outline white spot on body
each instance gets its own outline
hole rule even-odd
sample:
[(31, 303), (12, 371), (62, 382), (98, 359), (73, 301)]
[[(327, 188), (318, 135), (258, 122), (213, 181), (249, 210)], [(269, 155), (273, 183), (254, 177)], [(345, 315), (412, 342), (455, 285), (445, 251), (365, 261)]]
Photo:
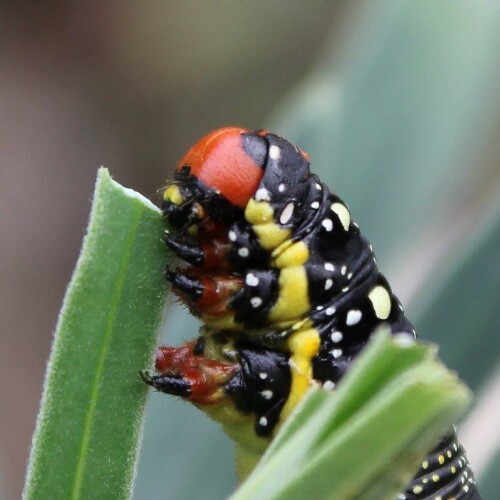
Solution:
[(338, 331), (334, 331), (331, 335), (331, 339), (334, 343), (338, 343), (339, 342), (343, 339), (343, 335), (342, 332)]
[(259, 424), (264, 427), (267, 426), (268, 422), (268, 421), (266, 417), (261, 417), (259, 420)]
[(286, 190), (286, 186), (282, 183), (281, 182), (278, 186), (278, 191), (282, 193), (283, 192)]
[(326, 290), (330, 290), (328, 289), (332, 288), (333, 284), (333, 280), (329, 278), (329, 279), (326, 280), (325, 283), (324, 289)]
[(279, 147), (275, 145), (271, 145), (269, 149), (269, 157), (274, 160), (276, 161), (280, 159), (281, 155), (281, 151)]
[(268, 374), (264, 372), (260, 372), (259, 374), (259, 378), (262, 380), (266, 380), (268, 378)]
[(335, 213), (336, 213), (345, 231), (348, 231), (350, 223), (350, 215), (348, 210), (343, 204), (336, 202), (338, 203), (333, 203), (331, 206), (331, 210)]
[(243, 247), (238, 250), (238, 255), (239, 255), (244, 258), (249, 256), (249, 252), (248, 248), (244, 247)]
[(332, 356), (336, 359), (342, 356), (343, 352), (342, 349), (333, 349), (331, 352)]
[(235, 241), (236, 241), (237, 236), (235, 232), (231, 230), (230, 232), (229, 230), (228, 236), (229, 240), (234, 242)]
[(344, 275), (345, 275), (347, 270), (347, 266), (343, 265), (345, 266), (342, 266), (341, 270), (341, 274)]
[(352, 278), (353, 274), (352, 272), (347, 275), (347, 279), (350, 280)]
[(324, 219), (322, 222), (322, 226), (324, 227), (327, 232), (331, 232), (333, 229), (333, 223), (331, 219)]
[(335, 384), (334, 382), (330, 380), (326, 380), (322, 385), (323, 389), (328, 390), (332, 390), (335, 388)]
[(269, 191), (265, 188), (259, 188), (255, 194), (255, 199), (258, 201), (270, 201), (270, 195)]
[(322, 188), (321, 184), (317, 183), (315, 185), (316, 189), (321, 191), (322, 189)]
[(265, 390), (260, 392), (261, 395), (264, 399), (269, 400), (273, 397), (273, 392), (270, 390)]
[(257, 286), (259, 283), (259, 278), (252, 273), (248, 273), (245, 280), (246, 284), (253, 287)]
[(281, 214), (279, 220), (281, 224), (286, 224), (290, 221), (293, 216), (295, 206), (293, 202), (291, 202), (286, 205)]
[(326, 312), (327, 317), (328, 316), (332, 316), (336, 312), (336, 308), (334, 307), (328, 307), (325, 312)]
[(315, 209), (315, 210), (319, 208), (320, 204), (318, 201), (313, 201), (315, 202), (312, 202), (310, 206), (311, 206), (311, 208)]
[(348, 291), (349, 289), (349, 287), (345, 287), (342, 289), (342, 293), (343, 291), (344, 293)]
[(332, 273), (335, 269), (334, 265), (331, 263), (328, 262), (324, 264), (324, 266), (325, 270), (330, 271), (332, 271)]
[(316, 310), (320, 311), (323, 310), (324, 306), (320, 305), (316, 307)]
[(250, 300), (250, 302), (253, 308), (258, 308), (262, 303), (263, 302), (261, 298), (259, 297), (252, 297)]
[(348, 312), (346, 318), (346, 325), (348, 326), (352, 326), (358, 324), (362, 317), (362, 312), (358, 309), (354, 309), (349, 311)]
[(369, 292), (368, 297), (371, 302), (376, 316), (380, 319), (384, 320), (388, 318), (390, 314), (391, 308), (391, 299), (389, 294), (385, 287), (377, 285)]

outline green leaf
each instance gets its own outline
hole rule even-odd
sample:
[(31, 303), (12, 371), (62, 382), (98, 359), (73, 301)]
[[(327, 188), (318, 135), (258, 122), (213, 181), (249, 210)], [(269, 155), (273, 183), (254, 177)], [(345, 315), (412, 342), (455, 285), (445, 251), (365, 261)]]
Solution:
[(420, 343), (409, 341), (407, 337), (392, 337), (386, 332), (380, 332), (368, 346), (333, 394), (318, 391), (311, 394), (279, 432), (274, 443), (248, 479), (231, 499), (240, 500), (255, 498), (276, 499), (327, 498), (390, 498), (403, 489), (430, 448), (464, 410), (470, 398), (469, 392), (458, 380), (455, 375), (434, 359), (435, 349)]
[(67, 291), (58, 323), (46, 376), (43, 396), (32, 447), (24, 495), (26, 499), (54, 498), (83, 499), (111, 498), (122, 499), (131, 497), (142, 426), (147, 389), (137, 373), (150, 364), (165, 301), (166, 285), (162, 272), (167, 255), (161, 241), (164, 222), (158, 209), (140, 195), (113, 182), (106, 169), (99, 169), (88, 230), (77, 265)]

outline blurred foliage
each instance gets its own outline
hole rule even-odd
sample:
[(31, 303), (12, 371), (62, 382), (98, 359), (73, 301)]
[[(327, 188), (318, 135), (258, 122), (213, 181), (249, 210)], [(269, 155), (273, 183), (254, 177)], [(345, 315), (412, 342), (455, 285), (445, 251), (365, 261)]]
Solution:
[(485, 208), (486, 215), (478, 223), (478, 227), (471, 230), (471, 241), (465, 242), (465, 247), (436, 274), (417, 304), (417, 324), (422, 336), (430, 337), (440, 345), (443, 361), (450, 367), (458, 371), (463, 379), (473, 391), (478, 391), (492, 373), (500, 361), (499, 314), (500, 252), (500, 202)]
[[(347, 202), (365, 234), (372, 240), (382, 268), (404, 296), (414, 292), (416, 282), (424, 295), (430, 287), (421, 276), (432, 282), (435, 263), (434, 254), (450, 255), (450, 243), (454, 244), (457, 254), (475, 227), (498, 182), (498, 164), (491, 161), (496, 147), (495, 134), (498, 130), (498, 102), (495, 91), (499, 82), (499, 68), (495, 60), (500, 34), (497, 28), (500, 11), (488, 2), (475, 3), (463, 1), (417, 2), (395, 0), (375, 1), (343, 3), (342, 17), (336, 20), (341, 29), (336, 30), (310, 75), (285, 100), (270, 120), (270, 127), (310, 153), (314, 170)], [(207, 498), (221, 498), (228, 494), (234, 482), (228, 441), (215, 426), (177, 402), (152, 396), (135, 499), (158, 498), (163, 490), (171, 500), (189, 498), (195, 490)], [(477, 348), (498, 352), (499, 337), (492, 339), (490, 334), (499, 324), (490, 314), (478, 323), (476, 313), (468, 304), (482, 304), (485, 297), (491, 298), (484, 307), (490, 311), (497, 298), (491, 287), (495, 276), (492, 271), (486, 290), (478, 279), (476, 288), (460, 287), (460, 293), (451, 294), (448, 286), (456, 285), (454, 274), (459, 268), (451, 265), (442, 270), (442, 283), (425, 312), (421, 308), (416, 325), (424, 331), (426, 339), (439, 339), (443, 357), (459, 364), (458, 369), (477, 386), (494, 361), (494, 354), (489, 355), (487, 365), (480, 362), (462, 364), (471, 346), (469, 340), (457, 344), (455, 326), (463, 320), (462, 335), (469, 339), (473, 333)], [(499, 264), (491, 259), (490, 229), (485, 228), (470, 251), (469, 265), (484, 266), (484, 274)], [(178, 312), (166, 326), (165, 342), (173, 343), (193, 336), (198, 326), (183, 313)], [(398, 280), (397, 264), (402, 262), (411, 272)], [(468, 283), (475, 278), (472, 267), (467, 275)], [(452, 232), (458, 219), (461, 231)], [(484, 256), (491, 260), (479, 264)], [(416, 247), (420, 257), (412, 255)], [(443, 318), (454, 319), (453, 325)]]

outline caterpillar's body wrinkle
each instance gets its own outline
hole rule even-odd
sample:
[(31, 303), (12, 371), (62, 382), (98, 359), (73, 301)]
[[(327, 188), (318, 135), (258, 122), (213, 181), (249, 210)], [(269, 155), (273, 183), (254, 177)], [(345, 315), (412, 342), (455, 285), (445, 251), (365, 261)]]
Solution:
[[(179, 347), (163, 347), (158, 350), (156, 366), (159, 375), (144, 374), (144, 381), (161, 391), (181, 396), (195, 404), (224, 425), (226, 432), (237, 442), (241, 455), (258, 457), (279, 425), (286, 419), (312, 384), (332, 391), (379, 325), (387, 324), (393, 333), (415, 334), (388, 282), (378, 269), (371, 245), (361, 234), (346, 204), (311, 172), (307, 154), (276, 134), (228, 127), (214, 131), (189, 150), (179, 163), (172, 182), (167, 187), (162, 208), (165, 217), (174, 229), (165, 236), (166, 245), (189, 266), (177, 269), (168, 269), (166, 274), (180, 298), (203, 323), (198, 340)], [(480, 498), (465, 455), (453, 432), (437, 446), (400, 498), (471, 499)]]

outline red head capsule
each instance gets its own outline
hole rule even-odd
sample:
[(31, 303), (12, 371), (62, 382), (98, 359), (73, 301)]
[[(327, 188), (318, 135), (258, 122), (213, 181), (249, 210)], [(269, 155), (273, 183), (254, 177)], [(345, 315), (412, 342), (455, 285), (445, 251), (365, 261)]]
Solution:
[(265, 141), (246, 129), (233, 127), (226, 127), (214, 131), (203, 138), (188, 151), (180, 161), (177, 167), (178, 172), (185, 166), (191, 167), (190, 173), (201, 181), (208, 187), (218, 191), (233, 204), (243, 209), (249, 200), (255, 192), (264, 173), (262, 168), (266, 149)]

